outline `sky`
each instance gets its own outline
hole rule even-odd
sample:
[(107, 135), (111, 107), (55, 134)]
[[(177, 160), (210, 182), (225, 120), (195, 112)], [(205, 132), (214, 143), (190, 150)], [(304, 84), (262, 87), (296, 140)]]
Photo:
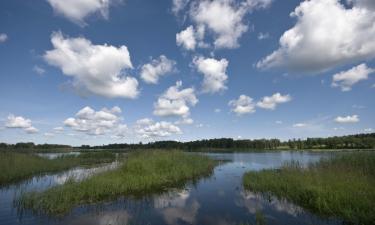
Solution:
[(228, 137), (238, 139), (277, 138), (284, 140), (291, 138), (322, 137), (374, 132), (375, 126), (375, 2), (371, 0), (194, 0), (39, 0), (32, 1), (15, 0), (0, 1), (0, 142), (12, 143), (23, 142), (67, 144), (71, 145), (146, 142), (161, 140), (187, 141), (201, 139)]

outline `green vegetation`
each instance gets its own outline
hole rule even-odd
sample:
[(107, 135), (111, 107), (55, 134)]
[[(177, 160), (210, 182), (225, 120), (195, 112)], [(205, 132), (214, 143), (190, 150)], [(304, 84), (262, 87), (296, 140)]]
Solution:
[(147, 194), (164, 191), (172, 187), (182, 187), (189, 181), (210, 174), (217, 162), (205, 156), (189, 154), (178, 151), (142, 151), (130, 153), (127, 159), (122, 166), (115, 170), (102, 173), (80, 182), (71, 181), (61, 186), (54, 187), (44, 192), (39, 192), (29, 193), (21, 197), (19, 203), (21, 208), (28, 208), (32, 210), (49, 214), (62, 214), (67, 212), (77, 205), (88, 204), (114, 199), (120, 196), (130, 195), (134, 196)]
[(372, 224), (375, 220), (375, 153), (367, 152), (360, 152), (356, 153), (349, 153), (332, 158), (323, 160), (304, 169), (296, 163), (291, 163), (277, 170), (266, 170), (258, 172), (249, 172), (244, 175), (243, 182), (245, 188), (257, 192), (274, 195), (280, 198), (284, 198), (301, 206), (314, 213), (324, 216), (331, 216), (341, 218), (350, 223), (357, 224)]
[(14, 182), (36, 175), (50, 172), (54, 172), (68, 169), (73, 167), (80, 166), (86, 166), (101, 163), (106, 163), (111, 162), (115, 160), (115, 154), (109, 152), (91, 153), (83, 153), (76, 156), (72, 155), (66, 156), (62, 156), (55, 159), (49, 159), (38, 156), (33, 154), (17, 153), (9, 151), (0, 151), (0, 185), (2, 185)]
[(52, 153), (57, 152), (69, 152), (73, 150), (73, 147), (72, 147), (68, 145), (48, 144), (35, 144), (31, 142), (19, 142), (21, 143), (12, 144), (0, 143), (0, 150), (4, 150), (21, 152), (28, 153), (34, 152), (43, 153), (48, 153), (48, 152)]
[(186, 151), (192, 151), (196, 152), (200, 151), (211, 152), (241, 152), (267, 150), (291, 150), (289, 149), (297, 150), (310, 149), (308, 150), (317, 149), (375, 149), (375, 133), (369, 134), (358, 134), (339, 137), (317, 138), (308, 138), (304, 140), (298, 139), (294, 139), (287, 141), (281, 141), (278, 139), (259, 139), (251, 140), (247, 139), (235, 140), (231, 138), (224, 138), (192, 141), (188, 142), (166, 141), (160, 141), (143, 144), (144, 143), (132, 144), (112, 144), (100, 146), (95, 146), (91, 147), (86, 145), (80, 147), (80, 149), (93, 149), (126, 150), (151, 149), (178, 149)]
[(318, 138), (296, 139), (285, 141), (281, 141), (278, 139), (256, 139), (252, 140), (248, 139), (235, 140), (231, 138), (206, 139), (187, 142), (169, 141), (161, 141), (146, 143), (129, 144), (125, 143), (103, 145), (99, 146), (95, 146), (83, 145), (79, 147), (73, 147), (66, 145), (54, 145), (48, 144), (36, 145), (32, 143), (19, 143), (12, 145), (13, 144), (0, 143), (0, 149), (14, 149), (18, 152), (62, 152), (71, 151), (78, 148), (81, 151), (104, 150), (110, 150), (113, 152), (118, 152), (138, 150), (153, 149), (173, 150), (176, 149), (195, 152), (246, 152), (266, 150), (293, 150), (336, 149), (375, 149), (375, 133), (370, 133), (368, 134), (360, 134), (337, 137)]

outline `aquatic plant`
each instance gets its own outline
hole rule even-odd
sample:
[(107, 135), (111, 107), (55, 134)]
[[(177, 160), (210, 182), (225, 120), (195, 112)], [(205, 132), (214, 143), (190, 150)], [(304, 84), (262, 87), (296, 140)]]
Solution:
[(142, 196), (152, 193), (165, 191), (172, 187), (182, 187), (189, 181), (211, 174), (216, 162), (205, 155), (189, 154), (178, 151), (142, 151), (130, 153), (125, 162), (118, 169), (95, 175), (88, 179), (80, 182), (70, 181), (61, 186), (54, 187), (44, 192), (34, 192), (23, 195), (19, 200), (19, 207), (24, 208), (31, 209), (35, 211), (50, 214), (64, 214), (74, 207), (79, 205), (95, 203), (103, 201), (115, 199), (121, 196)]
[(19, 153), (14, 152), (10, 151), (0, 151), (0, 185), (3, 185), (18, 181), (32, 176), (51, 172), (55, 172), (65, 170), (73, 167), (82, 166), (86, 166), (93, 165), (101, 163), (106, 163), (114, 161), (116, 156), (114, 153), (107, 152), (89, 153), (83, 153), (79, 155), (68, 155), (59, 157), (55, 159), (49, 159), (38, 156), (33, 154)]
[(244, 175), (243, 182), (245, 188), (255, 192), (260, 192), (265, 194), (274, 195), (279, 198), (284, 198), (303, 207), (308, 210), (319, 215), (326, 216), (330, 216), (343, 219), (347, 222), (355, 224), (372, 224), (375, 220), (375, 153), (369, 152), (361, 152), (357, 153), (350, 153), (327, 159), (324, 159), (317, 163), (311, 164), (308, 168), (304, 168), (294, 163), (288, 164), (280, 169), (269, 170), (265, 170), (257, 172), (249, 172)]

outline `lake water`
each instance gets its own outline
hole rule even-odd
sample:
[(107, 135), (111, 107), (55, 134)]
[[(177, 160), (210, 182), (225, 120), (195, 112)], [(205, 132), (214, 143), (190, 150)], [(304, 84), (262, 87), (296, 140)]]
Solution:
[(242, 176), (246, 171), (276, 168), (291, 160), (297, 161), (304, 165), (317, 161), (323, 157), (328, 157), (338, 153), (318, 152), (295, 152), (283, 151), (281, 152), (244, 153), (206, 154), (212, 157), (226, 162), (216, 167), (212, 176), (198, 181), (194, 184), (188, 184), (184, 190), (172, 190), (167, 193), (144, 197), (140, 199), (128, 198), (120, 198), (115, 201), (88, 206), (77, 207), (69, 214), (63, 217), (55, 218), (42, 215), (36, 215), (28, 211), (21, 212), (13, 205), (13, 201), (22, 192), (34, 190), (42, 190), (52, 186), (62, 184), (70, 177), (79, 180), (98, 172), (116, 167), (116, 163), (102, 167), (91, 169), (84, 169), (78, 168), (57, 174), (35, 177), (16, 185), (12, 185), (0, 189), (0, 225), (10, 224), (14, 225), (19, 224), (41, 225), (39, 224), (84, 225), (90, 224), (97, 225), (154, 224), (191, 224), (226, 225), (255, 224), (255, 218), (256, 212), (261, 212), (269, 225), (274, 224), (302, 225), (307, 224), (341, 224), (341, 221), (333, 219), (323, 219), (309, 213), (297, 206), (282, 200), (264, 198), (260, 195), (242, 189)]

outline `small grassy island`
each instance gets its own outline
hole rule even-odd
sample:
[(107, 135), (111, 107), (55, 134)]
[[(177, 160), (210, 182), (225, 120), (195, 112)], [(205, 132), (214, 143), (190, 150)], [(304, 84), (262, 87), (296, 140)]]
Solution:
[(65, 170), (75, 167), (82, 166), (88, 166), (103, 163), (108, 163), (114, 161), (116, 157), (114, 153), (107, 152), (89, 153), (82, 153), (79, 155), (71, 155), (61, 156), (55, 159), (50, 159), (41, 157), (37, 155), (29, 153), (20, 153), (9, 151), (0, 151), (0, 186), (4, 185), (37, 175)]
[(117, 169), (98, 174), (86, 180), (79, 182), (70, 181), (63, 185), (54, 187), (44, 192), (39, 192), (29, 193), (21, 197), (19, 203), (21, 207), (48, 214), (62, 214), (66, 213), (76, 206), (100, 202), (117, 198), (121, 196), (134, 196), (164, 191), (172, 187), (182, 187), (189, 181), (211, 174), (217, 162), (205, 156), (185, 153), (180, 151), (155, 151), (142, 151), (130, 153), (128, 157), (121, 166)]
[(273, 195), (279, 198), (284, 198), (312, 212), (322, 216), (331, 216), (343, 219), (350, 224), (372, 224), (375, 220), (375, 153), (366, 152), (345, 154), (332, 158), (323, 160), (306, 168), (302, 168), (299, 164), (293, 163), (286, 165), (280, 169), (270, 170), (265, 170), (258, 172), (249, 172), (244, 175), (243, 182), (245, 188), (252, 191)]

